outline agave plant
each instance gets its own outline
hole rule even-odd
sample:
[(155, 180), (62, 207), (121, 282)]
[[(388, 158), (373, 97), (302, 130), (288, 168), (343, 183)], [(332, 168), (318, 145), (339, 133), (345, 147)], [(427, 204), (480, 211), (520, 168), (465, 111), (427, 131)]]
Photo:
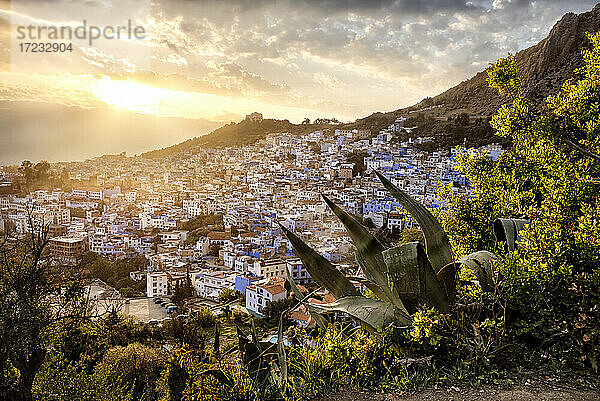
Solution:
[[(301, 296), (288, 271), (288, 279), (297, 298), (303, 302), (320, 327), (324, 320), (317, 314), (334, 311), (344, 312), (363, 323), (365, 327), (372, 330), (389, 326), (410, 326), (411, 316), (421, 302), (433, 307), (443, 313), (448, 312), (455, 298), (457, 269), (464, 265), (473, 270), (483, 290), (493, 290), (492, 262), (498, 258), (489, 251), (479, 251), (455, 261), (447, 235), (439, 222), (430, 211), (409, 195), (392, 184), (385, 176), (376, 171), (377, 176), (384, 186), (412, 216), (418, 223), (425, 237), (425, 248), (418, 242), (407, 243), (397, 247), (387, 249), (358, 221), (324, 195), (323, 199), (345, 226), (356, 249), (356, 258), (366, 277), (347, 277), (326, 259), (311, 248), (287, 228), (280, 226), (297, 254), (312, 277), (319, 285), (326, 288), (338, 300), (329, 304), (308, 304)], [(495, 224), (496, 237), (505, 242), (508, 250), (513, 251), (519, 232), (527, 222), (526, 220), (499, 219)], [(351, 281), (360, 283), (372, 291), (376, 298), (363, 297)]]
[[(252, 384), (252, 390), (255, 394), (257, 399), (274, 399), (269, 395), (285, 392), (288, 385), (288, 361), (284, 343), (283, 316), (281, 316), (279, 321), (276, 344), (259, 340), (254, 322), (251, 319), (251, 336), (246, 335), (240, 327), (236, 326), (238, 338), (238, 347), (244, 365)], [(209, 369), (201, 372), (200, 374), (212, 376), (222, 384), (230, 388), (235, 386), (235, 381), (231, 373), (221, 369)], [(218, 330), (217, 324), (214, 330)]]

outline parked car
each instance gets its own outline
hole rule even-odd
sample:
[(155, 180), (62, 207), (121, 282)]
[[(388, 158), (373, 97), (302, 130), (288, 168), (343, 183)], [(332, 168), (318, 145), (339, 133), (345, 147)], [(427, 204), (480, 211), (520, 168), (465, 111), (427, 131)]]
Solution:
[(172, 305), (167, 307), (167, 313), (169, 313), (169, 314), (175, 311), (176, 309), (177, 311), (177, 307), (176, 305)]
[(153, 302), (156, 304), (157, 304), (163, 301), (161, 298), (154, 298)]
[(159, 323), (159, 320), (157, 319), (150, 319), (147, 323), (151, 325), (155, 325)]

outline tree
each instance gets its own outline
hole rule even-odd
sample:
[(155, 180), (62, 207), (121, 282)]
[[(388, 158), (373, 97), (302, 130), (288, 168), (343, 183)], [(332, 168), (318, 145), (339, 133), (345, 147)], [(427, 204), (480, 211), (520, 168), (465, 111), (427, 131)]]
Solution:
[(130, 298), (135, 296), (139, 293), (134, 288), (130, 287), (124, 287), (120, 289), (119, 292), (122, 297)]
[(364, 158), (368, 154), (365, 152), (353, 151), (348, 155), (346, 159), (348, 163), (354, 163), (353, 172), (353, 176), (362, 175), (366, 169), (364, 162)]
[(34, 165), (28, 160), (24, 160), (19, 168), (20, 173), (22, 174), (25, 179), (26, 185), (29, 190), (34, 189), (42, 185), (45, 185), (49, 183), (50, 175), (50, 164), (46, 161), (41, 161)]
[(102, 360), (95, 369), (95, 374), (106, 378), (106, 385), (119, 389), (124, 387), (131, 388), (132, 396), (132, 400), (159, 400), (159, 393), (156, 384), (160, 376), (161, 371), (166, 367), (167, 360), (166, 356), (160, 351), (137, 343), (133, 343), (123, 347), (115, 347), (107, 351)]
[(46, 161), (41, 161), (36, 164), (34, 168), (35, 172), (35, 178), (37, 182), (41, 184), (45, 184), (48, 182), (49, 178), (50, 164)]
[(234, 300), (240, 295), (239, 291), (229, 288), (224, 288), (219, 294), (218, 299), (219, 297), (219, 302), (224, 303), (226, 303)]
[(27, 185), (30, 185), (33, 181), (35, 177), (35, 170), (34, 170), (32, 162), (28, 160), (24, 160), (19, 168), (20, 173), (24, 176)]
[(108, 283), (116, 275), (116, 271), (114, 263), (102, 257), (98, 257), (98, 258), (91, 262), (88, 268), (92, 277), (94, 277)]
[(367, 228), (371, 228), (369, 229), (375, 228), (375, 225), (370, 217), (367, 217), (363, 219), (363, 225)]
[(63, 266), (53, 264), (45, 252), (48, 241), (48, 226), (38, 226), (29, 213), (29, 223), (34, 230), (22, 238), (12, 238), (7, 234), (0, 246), (0, 342), (1, 359), (10, 362), (18, 372), (18, 380), (13, 387), (8, 390), (8, 398), (12, 400), (32, 400), (32, 386), (36, 375), (45, 360), (48, 347), (61, 331), (70, 325), (76, 325), (85, 313), (82, 284), (74, 272)]
[(422, 243), (420, 244), (425, 245), (425, 242), (423, 234), (420, 228), (416, 227), (417, 228), (406, 228), (401, 231), (400, 234), (399, 244), (403, 244), (416, 241)]
[(264, 309), (262, 313), (269, 321), (273, 323), (278, 321), (282, 313), (287, 311), (297, 303), (297, 300), (293, 297), (288, 297), (281, 300), (275, 301), (269, 301)]
[(469, 115), (466, 113), (458, 113), (460, 114), (456, 115), (454, 121), (457, 126), (465, 126), (469, 125)]
[(202, 356), (204, 352), (205, 345), (208, 338), (207, 333), (205, 329), (215, 326), (217, 320), (215, 316), (209, 308), (203, 307), (198, 311), (190, 314), (189, 318), (175, 318), (166, 323), (164, 326), (167, 335), (176, 340), (180, 345), (185, 346), (194, 351), (197, 355)]
[(186, 283), (181, 284), (178, 282), (176, 283), (173, 297), (171, 299), (173, 303), (177, 305), (181, 305), (185, 299), (191, 297), (193, 293), (193, 291), (186, 279)]
[(463, 170), (473, 187), (476, 198), (465, 198), (446, 194), (450, 210), (444, 217), (444, 224), (457, 256), (492, 245), (493, 235), (490, 222), (499, 217), (524, 218), (530, 220), (520, 234), (516, 249), (502, 262), (499, 276), (502, 280), (500, 288), (517, 320), (518, 336), (528, 336), (528, 342), (544, 348), (551, 355), (565, 355), (561, 363), (585, 369), (596, 369), (600, 350), (593, 327), (600, 325), (599, 313), (591, 313), (600, 302), (600, 295), (597, 290), (600, 277), (600, 204), (598, 200), (598, 179), (600, 173), (600, 60), (600, 32), (590, 37), (592, 49), (584, 52), (585, 66), (579, 72), (582, 79), (576, 82), (567, 81), (557, 95), (548, 98), (543, 108), (539, 109), (523, 94), (514, 56), (500, 60), (488, 70), (488, 82), (508, 98), (509, 104), (502, 106), (490, 122), (499, 136), (510, 138), (515, 146), (505, 151), (496, 162), (483, 154), (467, 155), (461, 158)]

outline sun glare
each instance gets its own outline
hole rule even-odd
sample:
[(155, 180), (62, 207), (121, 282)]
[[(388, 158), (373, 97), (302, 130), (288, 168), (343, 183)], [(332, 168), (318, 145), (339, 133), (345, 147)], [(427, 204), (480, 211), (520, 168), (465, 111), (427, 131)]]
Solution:
[(104, 79), (93, 86), (92, 91), (101, 101), (119, 108), (131, 110), (137, 112), (153, 114), (157, 111), (160, 104), (161, 90), (133, 82), (127, 81), (115, 81), (108, 79)]

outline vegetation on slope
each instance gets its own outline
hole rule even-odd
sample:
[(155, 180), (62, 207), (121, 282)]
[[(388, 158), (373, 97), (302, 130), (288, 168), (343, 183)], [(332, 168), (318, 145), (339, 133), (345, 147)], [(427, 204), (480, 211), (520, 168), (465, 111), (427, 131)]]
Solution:
[(182, 153), (194, 153), (194, 149), (199, 147), (212, 148), (238, 146), (242, 146), (252, 144), (258, 140), (263, 139), (270, 133), (278, 133), (305, 134), (312, 132), (316, 130), (331, 127), (329, 124), (294, 124), (286, 120), (265, 119), (259, 122), (244, 120), (238, 123), (231, 123), (215, 130), (209, 134), (191, 139), (182, 143), (158, 150), (147, 152), (141, 155), (144, 157), (151, 158), (161, 158)]

